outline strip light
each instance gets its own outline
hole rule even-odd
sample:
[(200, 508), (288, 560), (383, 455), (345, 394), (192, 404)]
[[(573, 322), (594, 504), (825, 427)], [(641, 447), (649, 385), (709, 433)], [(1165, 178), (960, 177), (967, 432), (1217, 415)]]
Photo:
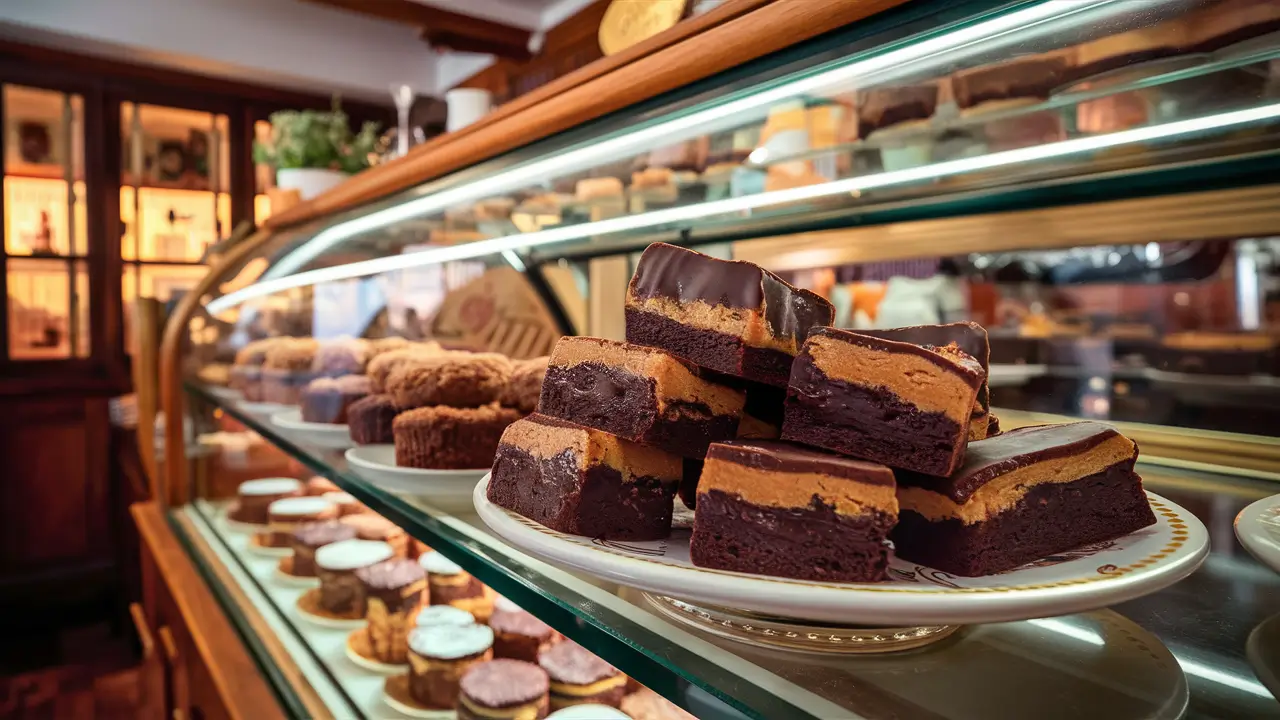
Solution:
[[(1110, 15), (1127, 13), (1123, 2), (1097, 0), (1087, 3), (1044, 2), (934, 37), (912, 42), (878, 55), (769, 88), (717, 105), (641, 128), (628, 130), (618, 136), (597, 141), (507, 170), (484, 179), (411, 200), (328, 228), (286, 255), (263, 276), (264, 280), (292, 275), (346, 239), (414, 218), (429, 216), (452, 207), (542, 185), (548, 179), (595, 167), (618, 158), (649, 151), (654, 147), (740, 125), (778, 103), (825, 91), (857, 80), (863, 83), (879, 72), (910, 72), (912, 64), (928, 58), (941, 63), (940, 54), (969, 49), (981, 42), (983, 51), (994, 51), (994, 39), (1016, 31), (1019, 43), (1034, 38), (1036, 25), (1106, 6)], [(1091, 18), (1098, 22), (1108, 18)]]
[(1266, 106), (1007, 151), (801, 187), (703, 203), (528, 233), (501, 237), (311, 270), (283, 277), (267, 279), (210, 301), (205, 309), (215, 315), (251, 299), (294, 288), (415, 267), (474, 258), (601, 235), (644, 229), (675, 223), (878, 188), (937, 179), (984, 170), (1097, 151), (1118, 146), (1193, 135), (1229, 127), (1280, 118), (1280, 102)]

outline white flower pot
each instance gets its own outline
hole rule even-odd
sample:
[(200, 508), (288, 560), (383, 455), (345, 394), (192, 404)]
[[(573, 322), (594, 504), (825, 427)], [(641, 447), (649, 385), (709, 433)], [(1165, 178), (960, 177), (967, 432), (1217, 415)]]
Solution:
[(293, 189), (298, 191), (302, 200), (310, 200), (339, 185), (350, 176), (346, 173), (335, 170), (309, 168), (277, 169), (277, 186), (282, 189)]

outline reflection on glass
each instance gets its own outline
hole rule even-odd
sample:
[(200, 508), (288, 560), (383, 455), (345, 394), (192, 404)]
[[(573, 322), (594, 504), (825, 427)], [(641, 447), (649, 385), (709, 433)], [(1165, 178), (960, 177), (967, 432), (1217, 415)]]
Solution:
[(9, 355), (11, 360), (44, 360), (89, 356), (88, 278), (84, 262), (74, 261), (74, 286), (67, 262), (10, 258), (6, 263), (9, 323)]

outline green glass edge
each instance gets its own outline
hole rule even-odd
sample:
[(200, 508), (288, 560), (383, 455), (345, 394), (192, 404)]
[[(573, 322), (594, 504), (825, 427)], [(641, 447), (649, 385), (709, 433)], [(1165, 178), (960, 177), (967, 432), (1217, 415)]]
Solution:
[(184, 381), (185, 391), (203, 403), (219, 408), (316, 473), (331, 480), (365, 504), (443, 554), (497, 592), (509, 598), (570, 639), (603, 658), (644, 685), (691, 712), (696, 710), (685, 703), (680, 681), (695, 685), (734, 709), (759, 720), (825, 720), (760, 688), (746, 679), (724, 669), (663, 636), (632, 622), (629, 618), (595, 604), (565, 587), (539, 588), (539, 572), (512, 558), (501, 557), (425, 512), (355, 476), (338, 470), (284, 437), (273, 428), (213, 394), (197, 382)]

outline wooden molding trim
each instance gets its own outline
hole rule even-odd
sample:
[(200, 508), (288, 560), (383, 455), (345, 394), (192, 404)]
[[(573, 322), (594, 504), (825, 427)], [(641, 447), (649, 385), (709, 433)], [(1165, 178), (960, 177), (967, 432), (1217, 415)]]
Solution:
[[(131, 505), (130, 509), (142, 541), (148, 549), (184, 622), (223, 703), (233, 720), (281, 720), (285, 717), (271, 689), (262, 678), (257, 665), (246, 649), (167, 522), (164, 511), (159, 503), (153, 501)], [(151, 653), (156, 653), (153, 640)]]
[(619, 54), (605, 58), (515, 100), (475, 125), (416, 147), (404, 157), (355, 176), (332, 191), (269, 219), (268, 227), (280, 230), (432, 180), (502, 153), (795, 44), (901, 4), (903, 0), (731, 0), (708, 13), (682, 23)]
[[(1050, 249), (1113, 244), (1137, 244), (1199, 240), (1224, 237), (1243, 237), (1280, 234), (1280, 184), (1029, 210), (884, 224), (876, 226), (786, 235), (734, 243), (734, 259), (754, 262), (777, 272), (830, 266), (968, 253)], [(1081, 213), (1088, 213), (1089, 223), (1080, 222)]]
[(231, 248), (192, 290), (184, 295), (167, 322), (160, 345), (158, 394), (160, 398), (160, 407), (166, 418), (164, 441), (165, 451), (162, 474), (153, 475), (152, 497), (173, 508), (188, 502), (187, 465), (185, 456), (184, 409), (182, 382), (182, 360), (183, 344), (190, 319), (200, 306), (201, 298), (210, 293), (221, 280), (228, 268), (236, 267), (266, 243), (274, 234), (268, 230), (260, 230)]

